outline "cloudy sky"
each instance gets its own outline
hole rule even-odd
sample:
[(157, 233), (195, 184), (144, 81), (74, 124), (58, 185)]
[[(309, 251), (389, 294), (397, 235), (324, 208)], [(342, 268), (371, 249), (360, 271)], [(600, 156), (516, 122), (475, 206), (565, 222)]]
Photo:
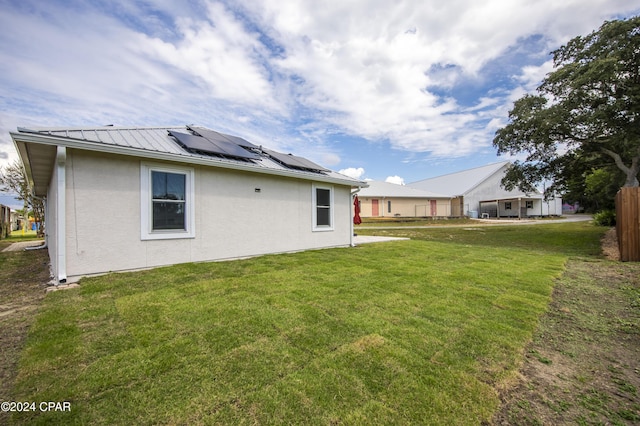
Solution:
[(8, 133), (19, 126), (174, 125), (195, 124), (244, 137), (254, 143), (308, 157), (317, 163), (359, 178), (410, 182), (499, 160), (491, 143), (495, 131), (505, 123), (513, 101), (536, 88), (545, 74), (552, 70), (549, 53), (575, 36), (587, 34), (606, 21), (640, 14), (640, 0), (229, 0), (220, 1), (198, 0), (86, 0), (0, 0), (0, 165), (18, 157)]

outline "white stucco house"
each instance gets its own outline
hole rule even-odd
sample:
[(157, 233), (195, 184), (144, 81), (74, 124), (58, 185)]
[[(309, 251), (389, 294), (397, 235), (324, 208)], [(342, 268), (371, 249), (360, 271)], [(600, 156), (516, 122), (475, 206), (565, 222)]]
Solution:
[(360, 190), (358, 196), (360, 203), (360, 217), (451, 217), (451, 197), (433, 192), (417, 189), (409, 186), (379, 181), (367, 181), (369, 186)]
[(352, 191), (367, 184), (327, 169), (301, 157), (268, 150), (240, 138), (193, 126), (131, 128), (106, 126), (94, 128), (22, 128), (10, 133), (24, 166), (35, 195), (45, 198), (47, 229), (46, 242), (49, 252), (54, 283), (72, 282), (84, 276), (115, 271), (133, 270), (181, 263), (231, 259), (264, 254), (353, 245), (352, 216)]
[(538, 191), (531, 193), (524, 193), (517, 191), (507, 191), (500, 185), (506, 171), (512, 164), (508, 161), (504, 161), (410, 183), (406, 186), (424, 191), (431, 191), (451, 197), (451, 216), (459, 216), (501, 218), (507, 217), (518, 218), (533, 216), (562, 216), (562, 199), (558, 197), (550, 200), (544, 200), (544, 195)]

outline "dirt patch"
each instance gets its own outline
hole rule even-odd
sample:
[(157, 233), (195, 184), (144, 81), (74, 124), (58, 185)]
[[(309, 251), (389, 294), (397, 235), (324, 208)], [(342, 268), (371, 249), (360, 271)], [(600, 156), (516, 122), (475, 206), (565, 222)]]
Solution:
[[(566, 271), (556, 285), (548, 312), (542, 317), (537, 331), (527, 348), (517, 384), (501, 394), (502, 405), (493, 422), (497, 425), (534, 425), (595, 424), (640, 425), (640, 368), (638, 355), (640, 351), (640, 263), (625, 263), (594, 259), (575, 259), (568, 262)], [(618, 254), (614, 231), (603, 238), (603, 250), (609, 258)]]
[[(44, 290), (49, 279), (48, 256), (46, 250), (26, 251), (9, 251), (0, 254), (0, 318), (0, 401), (11, 401), (11, 390), (16, 376), (19, 357), (24, 345), (29, 326), (31, 325), (39, 305), (45, 294)], [(8, 414), (0, 411), (0, 424), (8, 424)]]
[(601, 241), (603, 254), (607, 259), (615, 261), (620, 261), (620, 256), (619, 247), (616, 230), (614, 227), (605, 233)]

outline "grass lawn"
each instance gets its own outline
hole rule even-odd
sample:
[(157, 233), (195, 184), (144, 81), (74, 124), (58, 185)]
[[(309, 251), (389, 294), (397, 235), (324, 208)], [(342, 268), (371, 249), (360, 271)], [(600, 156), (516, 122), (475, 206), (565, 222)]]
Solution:
[[(11, 394), (19, 358), (24, 345), (27, 332), (33, 321), (39, 305), (45, 296), (44, 285), (49, 279), (48, 256), (46, 250), (1, 252), (5, 248), (15, 242), (28, 241), (36, 237), (17, 238), (14, 232), (12, 237), (0, 240), (0, 402), (13, 401)], [(0, 411), (0, 425), (7, 424), (9, 413)]]
[(490, 421), (499, 404), (498, 390), (515, 376), (525, 348), (549, 302), (555, 279), (562, 274), (566, 260), (574, 256), (598, 256), (601, 230), (583, 222), (553, 225), (390, 231), (409, 233), (413, 240), (256, 258), (230, 262), (182, 265), (137, 273), (115, 274), (83, 280), (79, 289), (48, 294), (33, 325), (21, 360), (13, 398), (17, 401), (70, 401), (71, 411), (14, 413), (12, 421), (17, 424), (283, 424), (477, 424)]
[(355, 228), (368, 227), (395, 227), (428, 226), (443, 226), (472, 225), (480, 223), (468, 218), (422, 218), (400, 217), (377, 217), (373, 218), (362, 218), (362, 224)]

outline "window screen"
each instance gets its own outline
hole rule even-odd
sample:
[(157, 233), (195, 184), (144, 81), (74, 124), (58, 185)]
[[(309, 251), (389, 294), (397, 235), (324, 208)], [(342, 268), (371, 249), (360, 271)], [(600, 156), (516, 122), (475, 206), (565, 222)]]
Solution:
[(153, 206), (152, 211), (153, 218), (152, 223), (152, 230), (186, 230), (186, 213), (185, 209), (186, 205), (186, 177), (184, 174), (156, 171), (152, 171), (152, 202)]
[(331, 226), (331, 193), (330, 189), (316, 188), (316, 226)]

